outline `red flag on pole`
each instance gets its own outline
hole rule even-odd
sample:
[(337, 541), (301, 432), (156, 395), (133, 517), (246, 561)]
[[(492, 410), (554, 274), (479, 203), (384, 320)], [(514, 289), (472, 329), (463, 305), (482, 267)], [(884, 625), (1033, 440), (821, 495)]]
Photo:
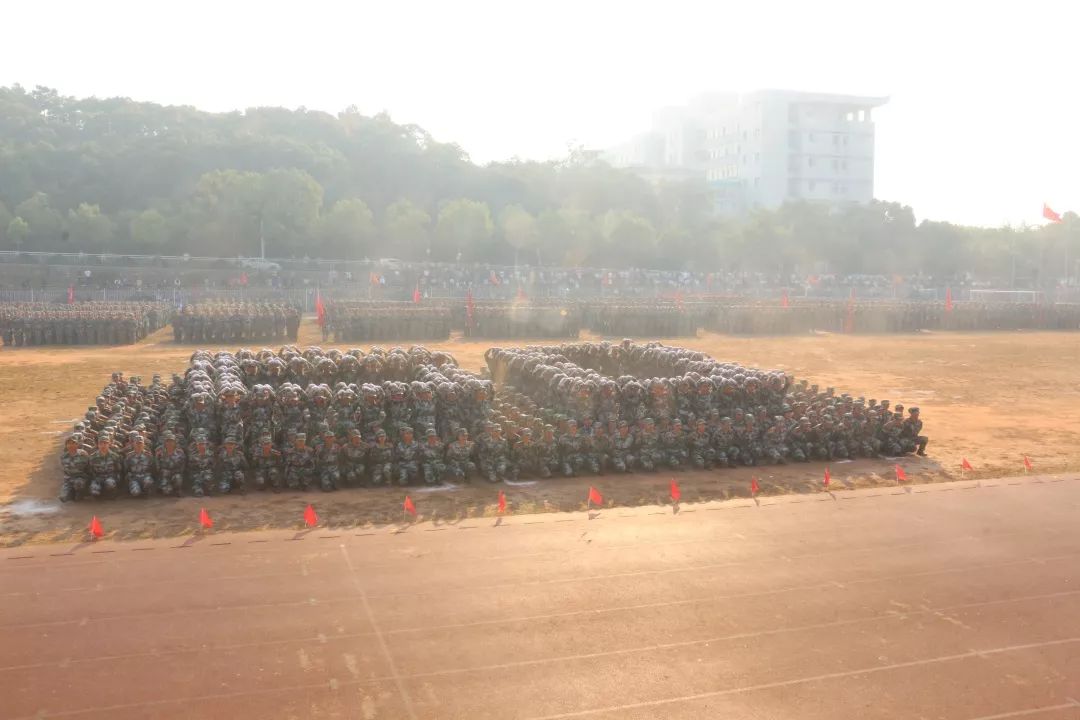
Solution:
[(784, 288), (781, 300), (781, 305), (783, 308), (787, 308), (790, 306), (788, 292)]
[(824, 486), (827, 490), (829, 486), (831, 481), (830, 471), (827, 467), (824, 472)]
[(311, 504), (308, 504), (305, 509), (303, 515), (305, 523), (309, 527), (315, 527), (319, 522), (317, 514), (315, 510)]
[(953, 310), (954, 306), (953, 298), (951, 290), (951, 287), (947, 287), (946, 291), (945, 300), (945, 311), (950, 312)]
[(489, 280), (490, 284), (495, 285), (501, 285), (501, 279), (493, 269), (489, 273)]
[(403, 507), (404, 511), (416, 517), (417, 513), (415, 506), (410, 496), (406, 495), (404, 500)]
[(506, 510), (507, 504), (504, 492), (500, 490), (498, 494), (498, 512), (503, 514)]
[(902, 482), (907, 480), (905, 472), (902, 467), (897, 464), (895, 466), (895, 470), (897, 482)]
[(587, 500), (588, 504), (600, 506), (603, 502), (603, 498), (600, 492), (594, 487), (590, 486)]
[(523, 288), (524, 287), (519, 285), (517, 290), (516, 299), (522, 302), (526, 301), (527, 298)]
[(97, 539), (103, 537), (103, 529), (99, 519), (95, 516), (93, 516), (88, 528), (92, 539)]
[(1028, 456), (1024, 455), (1023, 458), (1025, 469), (1027, 472), (1033, 469), (1032, 463), (1028, 457)]
[(967, 471), (974, 470), (972, 466), (966, 458), (962, 458), (962, 462), (961, 464), (962, 470), (969, 470)]
[(325, 326), (325, 319), (326, 311), (321, 296), (320, 292), (317, 288), (315, 298), (315, 310), (317, 317), (317, 324), (321, 327)]
[(420, 303), (422, 296), (418, 284), (417, 284), (414, 290), (412, 297), (414, 303), (416, 304)]
[(681, 498), (681, 491), (675, 479), (673, 477), (670, 481), (670, 496), (673, 502), (678, 503)]
[(213, 527), (213, 522), (206, 509), (204, 508), (200, 508), (199, 520), (200, 524), (203, 529), (209, 529)]
[(750, 488), (752, 496), (756, 496), (759, 493), (760, 489), (757, 477), (752, 477), (751, 484)]
[(1044, 202), (1042, 212), (1043, 218), (1055, 223), (1061, 223), (1062, 219), (1061, 215), (1053, 210)]
[(74, 285), (69, 285), (67, 293), (67, 304), (74, 304), (75, 300), (75, 296)]

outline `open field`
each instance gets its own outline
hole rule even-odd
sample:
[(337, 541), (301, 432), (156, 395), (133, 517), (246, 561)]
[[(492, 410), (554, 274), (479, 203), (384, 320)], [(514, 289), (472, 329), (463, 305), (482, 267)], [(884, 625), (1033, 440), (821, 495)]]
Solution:
[[(1080, 333), (1001, 333), (745, 338), (712, 335), (670, 342), (706, 351), (718, 359), (781, 369), (852, 394), (921, 406), (930, 442), (928, 459), (907, 458), (901, 462), (914, 482), (933, 482), (959, 478), (961, 456), (975, 465), (974, 477), (994, 477), (1022, 471), (1022, 454), (1030, 455), (1038, 472), (1057, 472), (1080, 468), (1080, 408), (1077, 369), (1080, 364)], [(148, 377), (183, 370), (193, 347), (172, 345), (167, 328), (134, 347), (0, 350), (0, 390), (4, 411), (0, 417), (0, 444), (5, 450), (0, 486), (0, 544), (79, 538), (91, 512), (100, 515), (108, 533), (125, 538), (176, 535), (192, 530), (200, 503), (209, 506), (221, 529), (236, 530), (294, 526), (308, 500), (316, 503), (323, 520), (338, 526), (390, 523), (401, 519), (401, 490), (349, 490), (327, 496), (317, 493), (214, 498), (61, 505), (54, 500), (60, 477), (58, 458), (63, 434), (91, 402), (114, 369)], [(667, 500), (668, 476), (660, 474), (545, 481), (506, 488), (513, 512), (583, 509), (587, 485), (597, 485), (609, 503), (624, 505), (648, 504)], [(759, 475), (764, 495), (819, 489), (823, 465), (816, 463), (680, 475), (684, 503), (747, 495), (751, 475)], [(413, 493), (422, 517), (445, 519), (480, 516), (494, 512), (495, 489), (482, 481), (468, 487)], [(893, 484), (892, 462), (863, 460), (830, 467), (838, 488)], [(432, 346), (451, 350), (465, 368), (479, 369), (488, 344), (456, 340)], [(318, 343), (317, 328), (306, 322), (301, 331), (301, 344)]]
[(926, 718), (938, 720), (1080, 719), (1080, 481), (1075, 477), (1033, 477), (846, 492), (705, 503), (673, 509), (652, 507), (479, 519), (368, 530), (275, 531), (0, 549), (0, 719), (280, 718), (561, 720), (570, 718), (808, 720)]

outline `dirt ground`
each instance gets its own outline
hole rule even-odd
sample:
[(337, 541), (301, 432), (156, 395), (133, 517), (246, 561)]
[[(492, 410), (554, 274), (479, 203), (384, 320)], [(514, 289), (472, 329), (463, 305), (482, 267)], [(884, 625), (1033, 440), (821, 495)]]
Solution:
[[(778, 368), (844, 392), (920, 406), (930, 442), (927, 459), (907, 458), (900, 461), (912, 483), (961, 479), (960, 461), (965, 456), (975, 468), (967, 477), (991, 477), (1021, 473), (1025, 453), (1041, 473), (1070, 471), (1080, 466), (1079, 333), (923, 334), (907, 336), (827, 336), (744, 338), (710, 334), (667, 342), (706, 351), (716, 358), (764, 368)], [(0, 447), (6, 449), (0, 485), (0, 545), (78, 539), (92, 514), (98, 515), (110, 537), (131, 538), (183, 534), (194, 530), (200, 505), (206, 505), (220, 530), (241, 530), (299, 526), (304, 505), (314, 503), (323, 521), (333, 527), (402, 522), (402, 489), (350, 490), (329, 495), (292, 493), (199, 499), (159, 499), (61, 505), (54, 500), (61, 475), (58, 459), (63, 436), (116, 369), (145, 377), (181, 371), (194, 347), (173, 345), (167, 328), (136, 345), (104, 348), (0, 349)], [(596, 485), (609, 506), (667, 502), (669, 473), (525, 482), (504, 488), (512, 513), (583, 509), (588, 486)], [(678, 474), (684, 503), (748, 495), (751, 477), (757, 475), (764, 495), (820, 490), (824, 463)], [(476, 480), (471, 486), (410, 490), (422, 518), (446, 520), (495, 514), (496, 488)], [(830, 468), (835, 489), (895, 483), (892, 459), (834, 463)], [(473, 343), (456, 338), (434, 346), (454, 353), (462, 367), (479, 370), (489, 342)], [(317, 327), (307, 321), (301, 329), (301, 344), (318, 343)]]

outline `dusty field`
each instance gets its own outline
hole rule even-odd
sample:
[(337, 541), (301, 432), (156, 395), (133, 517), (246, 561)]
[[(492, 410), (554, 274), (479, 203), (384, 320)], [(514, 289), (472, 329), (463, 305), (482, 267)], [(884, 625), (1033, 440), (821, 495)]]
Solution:
[[(991, 477), (1022, 472), (1022, 454), (1029, 454), (1038, 472), (1062, 472), (1080, 467), (1080, 410), (1077, 368), (1080, 360), (1080, 333), (1013, 333), (859, 337), (737, 338), (710, 334), (671, 342), (706, 351), (715, 357), (767, 368), (777, 367), (844, 392), (920, 405), (930, 440), (929, 458), (901, 461), (912, 482), (932, 482), (960, 478), (960, 457), (967, 457), (976, 468), (972, 477)], [(79, 538), (91, 513), (98, 514), (110, 536), (131, 538), (191, 532), (201, 502), (195, 499), (134, 501), (59, 506), (54, 500), (60, 476), (58, 457), (62, 434), (93, 399), (113, 369), (148, 376), (182, 370), (193, 348), (172, 346), (168, 328), (136, 346), (93, 349), (0, 349), (0, 445), (5, 449), (0, 488), (0, 544)], [(220, 529), (235, 530), (295, 526), (305, 503), (314, 501), (323, 520), (336, 527), (401, 521), (401, 490), (354, 490), (332, 494), (253, 495), (205, 500)], [(667, 501), (668, 475), (661, 474), (548, 481), (505, 488), (513, 512), (583, 509), (587, 486), (596, 484), (610, 505), (632, 505)], [(751, 475), (758, 474), (764, 495), (819, 490), (823, 464), (816, 463), (708, 473), (682, 473), (683, 503), (747, 495)], [(496, 489), (482, 481), (461, 489), (412, 492), (422, 518), (449, 519), (493, 514)], [(832, 465), (834, 487), (862, 487), (893, 482), (892, 461), (863, 461)], [(452, 351), (465, 368), (480, 369), (487, 344), (453, 340), (439, 347)], [(301, 330), (301, 343), (318, 342), (316, 328), (307, 322)]]

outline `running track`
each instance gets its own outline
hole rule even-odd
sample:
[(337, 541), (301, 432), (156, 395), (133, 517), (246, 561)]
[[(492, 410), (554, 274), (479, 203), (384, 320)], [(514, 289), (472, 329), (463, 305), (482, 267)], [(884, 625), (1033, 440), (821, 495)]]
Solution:
[(143, 542), (24, 547), (0, 551), (0, 718), (348, 718), (649, 719), (653, 718), (856, 719), (898, 718), (1063, 720), (1080, 718), (1080, 480), (1058, 476), (868, 490), (686, 506), (676, 515), (671, 508), (613, 508), (594, 514), (548, 514), (380, 529), (250, 533)]

